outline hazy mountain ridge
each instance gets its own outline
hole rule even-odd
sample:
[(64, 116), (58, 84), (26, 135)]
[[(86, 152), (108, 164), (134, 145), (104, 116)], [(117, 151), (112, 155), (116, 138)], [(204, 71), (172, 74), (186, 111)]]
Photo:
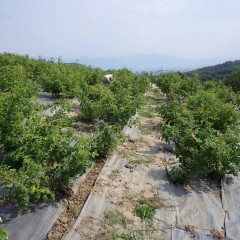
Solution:
[(219, 60), (213, 59), (202, 59), (198, 60), (192, 59), (184, 59), (170, 56), (162, 55), (156, 55), (145, 54), (141, 55), (136, 55), (117, 57), (81, 57), (77, 59), (69, 58), (64, 60), (64, 62), (79, 63), (79, 64), (90, 65), (94, 67), (99, 67), (106, 70), (109, 69), (119, 69), (125, 67), (130, 69), (134, 71), (153, 71), (162, 70), (185, 71), (189, 71), (201, 67), (208, 65), (215, 64), (219, 62)]

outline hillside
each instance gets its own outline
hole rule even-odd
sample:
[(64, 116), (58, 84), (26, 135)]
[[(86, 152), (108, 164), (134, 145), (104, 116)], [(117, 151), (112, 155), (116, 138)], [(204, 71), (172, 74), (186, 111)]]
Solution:
[(212, 66), (205, 67), (197, 69), (193, 71), (187, 72), (191, 74), (194, 73), (198, 73), (200, 76), (201, 81), (212, 80), (223, 80), (228, 75), (236, 69), (240, 68), (240, 60), (237, 60), (233, 61), (228, 61), (224, 63)]

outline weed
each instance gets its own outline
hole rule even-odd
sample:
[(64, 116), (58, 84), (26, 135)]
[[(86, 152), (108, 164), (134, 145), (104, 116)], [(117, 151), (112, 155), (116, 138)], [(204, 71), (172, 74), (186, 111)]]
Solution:
[(112, 231), (109, 233), (100, 237), (101, 240), (147, 240), (159, 240), (159, 237), (154, 236), (154, 231), (157, 231), (153, 228), (150, 228), (150, 227), (146, 229), (134, 229), (136, 230), (128, 229), (123, 232), (118, 232)]
[(139, 143), (148, 143), (148, 139), (147, 141), (144, 137), (140, 137), (138, 140)]
[(150, 164), (152, 162), (153, 158), (139, 158), (141, 159), (132, 160), (128, 163), (132, 164)]
[(147, 127), (141, 129), (141, 133), (145, 135), (150, 135), (155, 131), (153, 129), (149, 128), (145, 128)]
[(126, 227), (126, 225), (131, 221), (128, 219), (119, 212), (117, 211), (110, 210), (105, 213), (105, 217), (107, 220), (109, 224), (118, 224), (122, 225)]
[(123, 150), (122, 152), (121, 150), (120, 157), (123, 158), (129, 158), (133, 156), (134, 154), (128, 150)]
[(71, 213), (74, 217), (77, 217), (79, 214), (81, 210), (82, 206), (81, 205), (73, 204), (69, 206), (69, 209)]
[[(152, 235), (154, 231), (154, 230), (147, 229), (143, 230), (139, 229), (140, 230), (128, 230), (124, 232), (120, 233), (116, 233), (115, 235), (116, 239), (129, 240), (155, 240), (153, 239), (157, 240)], [(147, 230), (147, 234), (146, 236), (144, 232)], [(158, 240), (160, 239), (158, 238), (157, 238)]]
[(109, 233), (100, 237), (100, 240), (117, 240), (116, 234), (114, 232), (110, 232), (112, 233)]
[(8, 234), (6, 230), (4, 228), (0, 228), (0, 239), (3, 240), (8, 240), (9, 238), (8, 239)]
[(133, 202), (135, 197), (133, 193), (129, 191), (127, 191), (125, 195), (126, 199), (130, 201), (131, 202)]
[(153, 219), (154, 213), (154, 211), (155, 207), (151, 205), (144, 203), (146, 204), (139, 204), (135, 207), (135, 211), (138, 217), (139, 216), (142, 220), (147, 219)]
[(101, 237), (101, 240), (121, 240), (119, 239), (124, 240), (142, 240), (144, 239), (137, 236), (135, 236), (135, 235), (132, 231), (128, 230), (121, 233), (118, 233), (114, 232), (108, 233), (108, 234)]
[(140, 118), (138, 117), (133, 117), (128, 121), (128, 125), (131, 129), (131, 127), (140, 125)]
[(112, 169), (112, 174), (115, 175), (119, 173), (120, 172), (119, 169), (114, 169), (113, 171)]
[(131, 232), (133, 231), (128, 231), (130, 230), (126, 231), (120, 234), (116, 234), (117, 237), (124, 240), (140, 240), (140, 239), (136, 237), (134, 233)]

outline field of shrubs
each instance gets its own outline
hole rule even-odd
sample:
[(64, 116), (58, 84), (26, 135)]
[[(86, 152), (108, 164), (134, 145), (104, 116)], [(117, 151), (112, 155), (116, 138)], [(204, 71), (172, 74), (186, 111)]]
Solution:
[[(182, 73), (169, 72), (147, 73), (136, 74), (127, 69), (102, 71), (102, 69), (76, 64), (64, 64), (60, 58), (56, 60), (33, 59), (26, 55), (22, 56), (14, 54), (2, 53), (0, 57), (0, 191), (3, 199), (13, 201), (22, 207), (30, 203), (44, 202), (50, 199), (55, 199), (68, 188), (70, 182), (76, 177), (85, 173), (87, 169), (110, 154), (122, 138), (122, 129), (144, 102), (144, 93), (149, 89), (150, 83), (155, 83), (165, 95), (166, 102), (160, 104), (158, 110), (162, 118), (160, 130), (164, 140), (172, 145), (176, 156), (171, 163), (171, 174), (177, 183), (184, 184), (188, 182), (191, 177), (200, 172), (206, 176), (220, 179), (226, 174), (238, 174), (240, 170), (240, 70), (236, 70), (223, 81), (208, 81), (201, 83), (198, 75), (189, 76)], [(42, 91), (53, 95), (57, 102), (54, 106), (42, 105), (37, 99)], [(114, 81), (107, 84), (102, 81), (105, 74), (113, 74)], [(49, 107), (53, 114), (47, 115), (42, 113)], [(76, 112), (71, 114), (74, 99)], [(1, 229), (0, 234), (6, 234), (5, 230)]]
[[(15, 200), (21, 207), (31, 202), (37, 202), (55, 198), (59, 192), (63, 191), (75, 177), (84, 173), (94, 163), (94, 159), (99, 159), (108, 155), (115, 146), (121, 137), (122, 128), (134, 114), (143, 101), (143, 94), (149, 86), (149, 76), (145, 74), (136, 74), (126, 69), (105, 71), (88, 66), (64, 64), (61, 60), (32, 59), (28, 56), (22, 56), (4, 53), (0, 55), (0, 152), (1, 156), (0, 171), (0, 185), (6, 199)], [(41, 114), (45, 107), (35, 100), (41, 91), (52, 93), (58, 100), (52, 116)], [(88, 122), (92, 128), (89, 133), (74, 130), (73, 123), (80, 122)], [(70, 103), (73, 98), (78, 100), (80, 110), (76, 116), (72, 116), (68, 113), (71, 109)], [(102, 84), (102, 78), (107, 73), (113, 74), (115, 81), (110, 84)]]
[[(0, 152), (1, 156), (0, 173), (0, 185), (6, 199), (14, 199), (21, 207), (31, 202), (44, 201), (55, 198), (56, 194), (64, 190), (75, 177), (82, 174), (94, 164), (94, 160), (107, 156), (114, 148), (121, 137), (122, 128), (135, 113), (144, 101), (143, 94), (147, 91), (150, 81), (156, 84), (166, 96), (166, 103), (158, 107), (163, 120), (161, 128), (162, 134), (166, 141), (173, 143), (177, 160), (173, 162), (173, 175), (179, 182), (184, 183), (197, 172), (201, 172), (208, 176), (214, 176), (219, 178), (228, 173), (238, 174), (240, 167), (239, 101), (240, 103), (239, 91), (240, 71), (235, 71), (224, 81), (219, 82), (207, 81), (201, 84), (197, 75), (189, 76), (179, 73), (136, 74), (126, 69), (104, 71), (98, 68), (75, 64), (64, 64), (60, 59), (56, 60), (34, 59), (26, 56), (5, 53), (0, 55)], [(51, 117), (40, 113), (45, 107), (35, 100), (41, 91), (52, 93), (57, 99), (57, 104)], [(85, 122), (91, 125), (91, 132), (76, 131), (72, 124), (77, 122)], [(73, 98), (77, 100), (80, 109), (74, 117), (69, 114), (71, 108), (70, 103)], [(102, 79), (106, 73), (113, 74), (115, 80), (110, 84), (103, 84)]]

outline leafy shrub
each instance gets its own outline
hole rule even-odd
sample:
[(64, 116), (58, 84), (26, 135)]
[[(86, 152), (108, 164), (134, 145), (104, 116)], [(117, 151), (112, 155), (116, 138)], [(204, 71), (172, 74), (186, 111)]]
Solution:
[(226, 85), (231, 87), (234, 92), (236, 92), (240, 91), (240, 69), (233, 71), (224, 81), (224, 82)]
[(37, 95), (38, 91), (37, 86), (27, 79), (24, 69), (20, 66), (9, 66), (0, 68), (0, 82), (2, 83), (0, 91), (0, 141), (4, 143), (6, 148), (10, 148), (14, 143), (22, 131), (22, 127), (24, 123), (25, 119), (29, 117), (35, 109), (37, 105), (33, 101), (32, 97)]
[[(81, 118), (82, 118), (88, 121), (91, 121), (97, 118), (101, 118), (101, 111), (107, 111), (104, 109), (108, 102), (113, 102), (113, 98), (110, 90), (106, 88), (101, 85), (95, 85), (93, 86), (89, 86), (85, 92), (81, 92), (79, 96), (79, 99), (81, 103), (81, 114), (80, 112)], [(101, 99), (105, 99), (105, 107), (100, 104), (104, 101)]]
[(72, 130), (62, 130), (67, 123), (67, 119), (65, 119), (62, 112), (55, 114), (53, 117), (37, 115), (33, 116), (27, 120), (25, 124), (22, 128), (22, 132), (19, 134), (17, 142), (15, 142), (10, 155), (10, 159), (7, 158), (0, 168), (0, 172), (1, 178), (0, 185), (7, 185), (7, 194), (9, 198), (14, 197), (20, 205), (24, 205), (31, 201), (35, 202), (40, 200), (45, 201), (49, 198), (53, 198), (55, 192), (68, 186), (70, 180), (79, 174), (83, 174), (91, 164), (89, 160), (93, 154), (90, 153), (91, 147), (88, 143), (90, 140), (85, 137), (74, 137)]
[(0, 239), (3, 240), (8, 240), (9, 238), (8, 239), (8, 234), (6, 230), (4, 228), (0, 228)]
[(58, 97), (61, 96), (68, 96), (73, 94), (76, 89), (78, 89), (77, 82), (74, 78), (76, 77), (75, 72), (70, 67), (60, 63), (58, 64), (53, 63), (49, 63), (47, 67), (48, 68), (43, 69), (45, 70), (38, 73), (40, 74), (37, 77), (37, 78), (42, 87), (44, 91), (50, 92)]
[(100, 126), (99, 130), (96, 134), (94, 138), (93, 137), (94, 145), (93, 149), (97, 154), (98, 156), (103, 157), (107, 156), (110, 152), (114, 149), (121, 138), (121, 128), (117, 125), (112, 125), (102, 124), (104, 125)]
[[(132, 74), (125, 70), (123, 75), (121, 79), (118, 79), (118, 74), (116, 72), (116, 81), (108, 87), (98, 84), (89, 87), (83, 92), (79, 95), (79, 99), (81, 103), (81, 117), (86, 120), (91, 121), (95, 119), (103, 120), (107, 123), (112, 124), (120, 124), (122, 127), (126, 124), (130, 117), (136, 113), (136, 109), (142, 104), (143, 100), (143, 93), (145, 89), (145, 92), (149, 83), (149, 79), (145, 77)], [(133, 85), (135, 81), (137, 85)]]
[(176, 98), (178, 101), (191, 94), (193, 94), (200, 88), (200, 84), (199, 80), (198, 75), (194, 75), (193, 77), (188, 77), (180, 73), (171, 72), (169, 73), (160, 73), (152, 77), (152, 81), (161, 89), (163, 93), (167, 95), (169, 99), (172, 98)]
[[(1, 152), (4, 156), (0, 168), (0, 186), (5, 186), (5, 196), (10, 199), (15, 199), (22, 207), (30, 202), (44, 201), (55, 196), (58, 191), (68, 186), (69, 181), (77, 175), (84, 173), (91, 164), (89, 160), (97, 154), (102, 157), (108, 155), (113, 149), (121, 137), (121, 127), (125, 125), (143, 101), (143, 94), (149, 86), (149, 78), (147, 74), (138, 75), (126, 69), (112, 71), (117, 81), (109, 86), (103, 86), (101, 82), (105, 71), (82, 65), (71, 65), (63, 64), (60, 58), (56, 63), (54, 59), (46, 60), (41, 58), (37, 59), (32, 59), (27, 56), (21, 56), (13, 54), (0, 54), (0, 134)], [(35, 100), (40, 88), (54, 94), (58, 97), (69, 97), (78, 96), (81, 103), (81, 113), (83, 118), (89, 121), (103, 122), (94, 137), (76, 136), (69, 126), (71, 122), (66, 114), (67, 108), (61, 104), (52, 117), (39, 114), (39, 105)]]
[(14, 89), (15, 88), (22, 87), (20, 88), (25, 87), (25, 93), (24, 91), (25, 96), (31, 97), (37, 94), (38, 93), (36, 84), (27, 78), (27, 75), (25, 69), (21, 66), (19, 65), (15, 65), (17, 66), (6, 66), (0, 67), (0, 91), (3, 92), (8, 92)]
[[(165, 121), (162, 127), (162, 132), (167, 141), (175, 140), (175, 151), (178, 161), (173, 164), (173, 173), (180, 182), (184, 183), (193, 175), (198, 172), (202, 172), (207, 176), (214, 174), (215, 176), (220, 177), (227, 173), (231, 173), (236, 174), (240, 169), (240, 165), (239, 156), (240, 152), (239, 144), (240, 140), (239, 131), (239, 113), (236, 107), (236, 98), (230, 90), (221, 84), (211, 84), (207, 83), (203, 86), (205, 89), (199, 88), (196, 92), (189, 95), (179, 101), (174, 97), (164, 106), (159, 110)], [(175, 93), (180, 94), (177, 90)]]

